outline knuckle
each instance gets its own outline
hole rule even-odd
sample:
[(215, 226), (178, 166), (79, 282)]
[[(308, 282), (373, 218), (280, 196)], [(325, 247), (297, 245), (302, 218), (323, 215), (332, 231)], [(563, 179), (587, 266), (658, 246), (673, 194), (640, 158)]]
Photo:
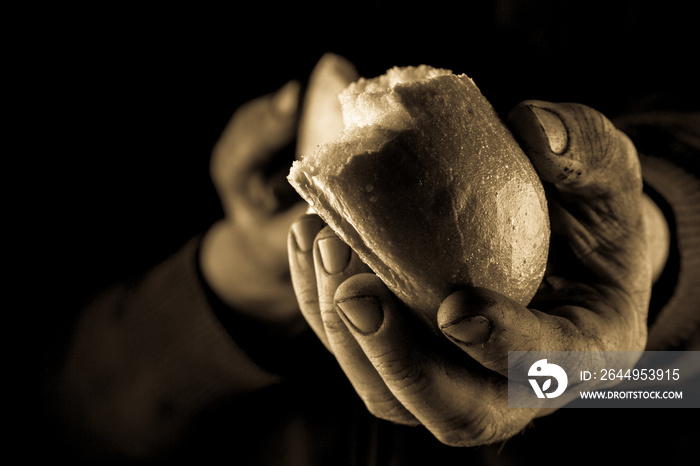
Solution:
[(398, 392), (408, 392), (415, 393), (425, 390), (429, 384), (427, 372), (421, 364), (412, 361), (412, 359), (401, 352), (391, 350), (386, 352), (370, 356), (371, 361), (388, 385)]
[(295, 290), (297, 301), (299, 305), (302, 310), (309, 309), (317, 307), (319, 302), (317, 293), (315, 288), (311, 286), (306, 287), (299, 287)]
[(449, 446), (458, 447), (466, 447), (490, 444), (508, 437), (501, 431), (499, 422), (488, 413), (482, 410), (457, 419), (447, 421), (439, 428), (434, 433), (435, 437), (442, 443)]
[(518, 416), (510, 416), (499, 411), (490, 406), (483, 405), (462, 416), (446, 420), (433, 432), (437, 440), (446, 445), (457, 447), (469, 447), (492, 444), (512, 437), (525, 428), (531, 420), (531, 416), (525, 412)]
[(397, 400), (392, 397), (391, 399), (384, 398), (380, 399), (370, 399), (364, 400), (366, 406), (368, 410), (374, 417), (397, 424), (415, 426), (420, 424), (418, 420), (400, 404)]
[(335, 309), (327, 307), (321, 307), (321, 316), (326, 333), (330, 335), (347, 334), (350, 336), (349, 331), (346, 325), (340, 318), (336, 312)]

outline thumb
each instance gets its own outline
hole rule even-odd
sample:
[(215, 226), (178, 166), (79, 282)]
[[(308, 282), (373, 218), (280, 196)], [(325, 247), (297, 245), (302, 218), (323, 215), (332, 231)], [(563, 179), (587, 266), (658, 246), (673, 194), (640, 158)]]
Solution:
[(565, 238), (574, 253), (596, 276), (616, 280), (624, 277), (629, 282), (630, 270), (649, 267), (644, 263), (646, 247), (644, 234), (641, 167), (635, 147), (627, 136), (616, 128), (604, 115), (585, 105), (569, 103), (552, 103), (540, 101), (525, 101), (515, 107), (508, 117), (509, 124), (542, 180), (553, 185), (549, 201), (552, 233)]
[(530, 100), (518, 104), (511, 112), (508, 118), (509, 124), (542, 179), (553, 184), (561, 191), (571, 192), (588, 197), (597, 197), (641, 189), (641, 169), (634, 146), (624, 133), (616, 129), (606, 117), (597, 111), (582, 104), (549, 102)]

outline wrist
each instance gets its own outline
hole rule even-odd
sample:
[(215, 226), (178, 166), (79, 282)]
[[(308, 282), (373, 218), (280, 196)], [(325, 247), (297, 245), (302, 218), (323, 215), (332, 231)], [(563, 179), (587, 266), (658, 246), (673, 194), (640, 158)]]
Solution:
[(205, 234), (201, 243), (199, 262), (202, 276), (206, 284), (219, 300), (227, 306), (241, 313), (268, 323), (284, 323), (296, 321), (299, 313), (288, 270), (280, 268), (273, 268), (258, 256), (260, 248), (251, 244), (250, 238), (240, 232), (229, 221), (221, 221), (212, 226)]

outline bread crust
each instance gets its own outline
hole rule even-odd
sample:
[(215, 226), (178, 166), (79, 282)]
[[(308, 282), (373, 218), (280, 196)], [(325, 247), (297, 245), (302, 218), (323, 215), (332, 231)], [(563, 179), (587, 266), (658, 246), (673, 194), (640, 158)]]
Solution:
[(490, 104), (467, 75), (446, 74), (410, 82), (395, 84), (378, 97), (390, 103), (388, 113), (395, 113), (401, 117), (380, 117), (363, 125), (350, 125), (334, 143), (322, 145), (313, 153), (294, 163), (288, 179), (298, 192), (404, 303), (434, 325), (436, 312), (442, 300), (455, 289), (470, 285), (487, 287), (506, 295), (522, 304), (527, 304), (535, 293), (544, 273), (549, 241), (549, 219), (543, 187), (532, 165)]

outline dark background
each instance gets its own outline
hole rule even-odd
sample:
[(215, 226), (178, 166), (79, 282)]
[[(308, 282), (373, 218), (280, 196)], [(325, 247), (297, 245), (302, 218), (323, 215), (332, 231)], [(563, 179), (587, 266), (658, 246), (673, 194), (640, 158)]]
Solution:
[[(37, 246), (59, 256), (49, 264), (56, 276), (70, 264), (72, 284), (80, 296), (84, 289), (99, 286), (154, 263), (209, 226), (221, 213), (208, 176), (210, 150), (234, 110), (244, 101), (276, 89), (292, 77), (303, 81), (322, 53), (332, 51), (351, 59), (363, 76), (376, 76), (392, 66), (428, 64), (470, 75), (502, 115), (524, 98), (582, 102), (613, 116), (639, 106), (684, 105), (697, 94), (697, 35), (689, 21), (696, 13), (682, 2), (585, 1), (581, 2), (499, 0), (492, 2), (446, 2), (438, 0), (425, 3), (378, 2), (325, 7), (291, 3), (279, 7), (269, 4), (205, 11), (184, 7), (159, 10), (59, 11), (29, 57), (37, 85), (28, 91), (27, 99), (42, 96), (29, 110), (32, 134), (22, 152), (40, 178), (32, 189), (39, 199), (32, 212), (42, 225)], [(42, 154), (34, 153), (35, 143), (42, 143)]]
[(698, 97), (696, 12), (691, 2), (504, 0), (485, 2), (438, 2), (350, 2), (309, 5), (290, 2), (280, 6), (269, 3), (234, 4), (216, 9), (171, 6), (161, 9), (99, 7), (32, 9), (7, 16), (7, 23), (19, 24), (6, 44), (13, 61), (6, 72), (17, 80), (7, 91), (19, 103), (11, 130), (21, 143), (6, 156), (20, 167), (5, 173), (14, 188), (7, 198), (19, 216), (7, 228), (18, 240), (10, 242), (11, 255), (17, 254), (12, 293), (20, 293), (18, 315), (23, 316), (21, 356), (39, 351), (39, 359), (23, 366), (40, 375), (44, 362), (58, 354), (79, 304), (105, 285), (133, 276), (162, 260), (222, 215), (208, 174), (209, 151), (234, 110), (245, 101), (276, 89), (292, 77), (303, 81), (321, 54), (329, 50), (351, 59), (363, 76), (376, 76), (392, 66), (427, 64), (469, 74), (502, 115), (522, 99), (582, 102), (613, 116), (642, 108), (689, 107)]

